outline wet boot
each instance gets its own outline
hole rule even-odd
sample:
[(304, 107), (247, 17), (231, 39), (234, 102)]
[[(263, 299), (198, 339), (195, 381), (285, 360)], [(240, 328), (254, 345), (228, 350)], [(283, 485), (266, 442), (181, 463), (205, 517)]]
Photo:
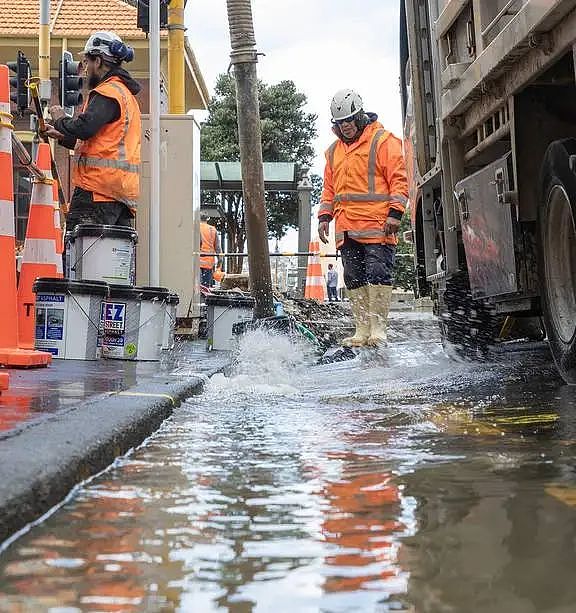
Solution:
[(370, 332), (366, 345), (375, 347), (387, 344), (387, 320), (391, 302), (392, 292), (392, 286), (382, 285), (371, 285), (367, 287), (369, 302), (369, 326)]
[(368, 315), (368, 287), (364, 286), (356, 289), (348, 290), (348, 294), (355, 322), (355, 334), (342, 340), (341, 344), (345, 347), (360, 347), (365, 345), (368, 339), (370, 333)]

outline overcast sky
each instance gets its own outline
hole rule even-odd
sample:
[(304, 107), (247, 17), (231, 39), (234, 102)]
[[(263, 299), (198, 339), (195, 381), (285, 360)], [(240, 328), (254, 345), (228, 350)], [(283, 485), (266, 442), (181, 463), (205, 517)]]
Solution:
[[(380, 120), (386, 128), (400, 135), (401, 131), (398, 46), (399, 0), (365, 0), (358, 2), (351, 0), (251, 0), (258, 51), (264, 53), (257, 66), (259, 78), (270, 85), (289, 78), (295, 82), (297, 89), (305, 93), (308, 99), (308, 111), (318, 114), (318, 138), (314, 145), (317, 153), (313, 171), (322, 174), (323, 152), (333, 140), (330, 125), (329, 105), (333, 94), (339, 89), (349, 87), (356, 89), (363, 98), (365, 110), (377, 112)], [(229, 63), (230, 44), (225, 0), (194, 0), (188, 3), (186, 14), (187, 33), (211, 94), (217, 75), (227, 70)]]

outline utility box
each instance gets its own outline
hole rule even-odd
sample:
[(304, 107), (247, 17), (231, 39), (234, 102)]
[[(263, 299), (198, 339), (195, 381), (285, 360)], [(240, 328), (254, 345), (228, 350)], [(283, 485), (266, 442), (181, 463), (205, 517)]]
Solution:
[[(178, 294), (180, 299), (177, 310), (177, 324), (180, 331), (194, 328), (192, 320), (200, 316), (199, 258), (200, 236), (199, 228), (200, 192), (200, 127), (192, 115), (162, 115), (160, 123), (160, 190), (161, 194), (160, 215), (160, 285), (168, 288)], [(142, 115), (142, 157), (141, 192), (136, 219), (138, 238), (136, 257), (136, 273), (137, 285), (150, 286), (149, 269), (150, 205), (150, 152), (149, 115)]]

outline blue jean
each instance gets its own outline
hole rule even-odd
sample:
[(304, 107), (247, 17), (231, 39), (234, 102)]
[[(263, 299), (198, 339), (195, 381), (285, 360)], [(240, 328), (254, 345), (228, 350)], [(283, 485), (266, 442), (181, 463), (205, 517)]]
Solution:
[(212, 287), (213, 283), (213, 269), (200, 268), (200, 284), (207, 287)]
[(347, 289), (355, 289), (368, 285), (392, 285), (396, 246), (385, 244), (374, 244), (360, 243), (346, 236), (345, 240), (341, 248), (342, 260), (344, 271), (344, 281)]
[(337, 288), (336, 286), (327, 286), (328, 301), (332, 301), (333, 300), (338, 301)]

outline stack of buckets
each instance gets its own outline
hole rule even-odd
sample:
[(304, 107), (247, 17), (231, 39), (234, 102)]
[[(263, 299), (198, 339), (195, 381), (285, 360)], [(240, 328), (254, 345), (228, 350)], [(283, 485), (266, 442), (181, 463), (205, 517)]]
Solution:
[(174, 334), (178, 296), (163, 287), (134, 287), (137, 234), (131, 227), (82, 224), (77, 226), (66, 235), (66, 279), (37, 278), (33, 287), (36, 297), (36, 320), (35, 343), (36, 348), (51, 352), (54, 358), (92, 360), (102, 357), (109, 359), (159, 361), (163, 349), (172, 349), (174, 345)]

